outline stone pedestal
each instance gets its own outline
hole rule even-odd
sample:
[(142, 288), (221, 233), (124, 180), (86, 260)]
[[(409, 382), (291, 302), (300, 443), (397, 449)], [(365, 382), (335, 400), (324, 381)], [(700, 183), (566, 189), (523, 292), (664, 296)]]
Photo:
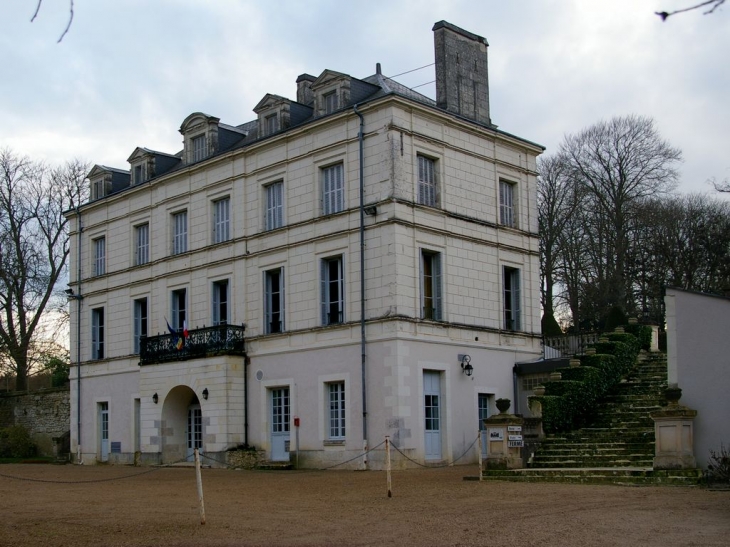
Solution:
[(652, 412), (651, 416), (655, 425), (655, 456), (653, 464), (653, 469), (692, 469), (697, 467), (693, 451), (693, 423), (698, 411), (676, 404), (670, 404), (665, 410)]
[(485, 469), (517, 469), (523, 467), (522, 450), (524, 443), (523, 418), (510, 414), (502, 413), (484, 420), (487, 438), (486, 442), (487, 454), (484, 463)]

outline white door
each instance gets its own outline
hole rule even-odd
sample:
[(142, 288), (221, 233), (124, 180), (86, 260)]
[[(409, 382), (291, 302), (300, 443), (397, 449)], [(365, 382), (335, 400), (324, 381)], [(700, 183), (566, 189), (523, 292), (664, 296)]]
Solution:
[(288, 387), (283, 387), (270, 390), (271, 426), (271, 461), (289, 461), (290, 419), (290, 396)]
[(109, 413), (108, 402), (99, 403), (99, 434), (100, 444), (99, 449), (100, 457), (100, 461), (104, 462), (108, 461), (109, 449)]
[(425, 427), (425, 459), (430, 460), (438, 460), (442, 459), (441, 445), (441, 416), (440, 373), (432, 371), (424, 371), (424, 405)]
[(202, 412), (199, 404), (195, 404), (188, 407), (187, 432), (186, 430), (187, 444), (187, 458), (190, 459), (194, 454), (194, 449), (198, 447), (199, 453), (202, 453)]

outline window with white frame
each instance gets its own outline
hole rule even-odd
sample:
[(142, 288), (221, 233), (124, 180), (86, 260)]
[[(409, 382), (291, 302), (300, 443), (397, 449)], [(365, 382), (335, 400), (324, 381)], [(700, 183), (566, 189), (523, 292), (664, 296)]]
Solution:
[(207, 140), (204, 134), (192, 138), (193, 158), (193, 162), (196, 162), (206, 158), (207, 156)]
[(266, 224), (265, 226), (266, 230), (272, 230), (283, 226), (283, 181), (279, 181), (265, 187), (266, 199)]
[(230, 239), (230, 199), (227, 197), (213, 201), (213, 243), (221, 243)]
[(212, 286), (213, 290), (213, 306), (212, 321), (214, 326), (223, 325), (227, 324), (229, 320), (228, 301), (229, 303), (229, 284), (228, 280), (220, 280), (214, 282)]
[(265, 116), (266, 135), (270, 135), (278, 131), (279, 129), (278, 113)]
[(327, 384), (328, 406), (328, 440), (344, 440), (346, 436), (345, 382), (332, 382)]
[(521, 330), (521, 314), (520, 303), (521, 299), (520, 292), (520, 270), (513, 267), (503, 266), (503, 298), (504, 320), (504, 330), (515, 331)]
[(104, 359), (104, 307), (91, 309), (92, 314), (91, 317), (91, 359)]
[(172, 323), (171, 327), (177, 332), (181, 332), (186, 327), (187, 311), (187, 290), (184, 288), (171, 291), (171, 319)]
[(139, 355), (141, 345), (140, 340), (148, 335), (148, 303), (147, 298), (134, 299), (133, 308), (133, 319), (134, 341), (134, 353)]
[(264, 272), (264, 286), (265, 320), (264, 331), (268, 334), (284, 332), (284, 289), (283, 268), (278, 268)]
[(515, 184), (511, 182), (500, 180), (499, 185), (500, 211), (500, 224), (510, 227), (516, 227), (515, 208)]
[(478, 395), (478, 410), (479, 430), (482, 431), (486, 429), (485, 425), (483, 421), (489, 417), (489, 402), (490, 394), (480, 393)]
[(104, 178), (97, 178), (92, 183), (92, 199), (98, 199), (105, 196), (105, 182)]
[(343, 265), (342, 256), (338, 256), (321, 260), (321, 312), (323, 325), (338, 324), (344, 322), (344, 288)]
[(322, 177), (322, 204), (323, 214), (327, 215), (340, 212), (344, 209), (344, 168), (342, 163), (330, 166), (321, 169)]
[(338, 101), (337, 90), (323, 94), (324, 110), (325, 114), (330, 114), (338, 109)]
[(172, 215), (173, 229), (172, 254), (178, 254), (186, 252), (188, 250), (187, 239), (187, 211), (182, 211)]
[(134, 169), (133, 184), (137, 185), (143, 182), (144, 182), (144, 168), (143, 164), (135, 165)]
[(442, 273), (441, 255), (440, 253), (423, 250), (421, 252), (421, 280), (422, 318), (432, 320), (438, 321), (442, 320)]
[(438, 206), (438, 194), (436, 168), (436, 160), (422, 155), (418, 155), (418, 177), (417, 200), (419, 204), (431, 206)]
[(142, 265), (149, 262), (149, 224), (145, 223), (135, 227), (135, 265)]
[(94, 266), (93, 270), (95, 276), (100, 276), (105, 274), (105, 258), (106, 254), (105, 249), (105, 237), (100, 237), (93, 240), (94, 254)]

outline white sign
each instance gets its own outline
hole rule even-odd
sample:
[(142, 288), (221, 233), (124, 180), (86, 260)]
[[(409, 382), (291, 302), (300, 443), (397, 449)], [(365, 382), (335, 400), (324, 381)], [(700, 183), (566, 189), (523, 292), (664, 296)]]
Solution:
[(515, 441), (508, 441), (508, 447), (523, 447), (524, 445), (522, 440), (519, 440)]
[(507, 428), (509, 432), (521, 432), (522, 430), (522, 426), (508, 426), (508, 428)]
[(509, 441), (522, 441), (523, 439), (522, 435), (509, 435), (508, 438)]
[(504, 430), (501, 428), (488, 428), (488, 437), (490, 441), (504, 441)]

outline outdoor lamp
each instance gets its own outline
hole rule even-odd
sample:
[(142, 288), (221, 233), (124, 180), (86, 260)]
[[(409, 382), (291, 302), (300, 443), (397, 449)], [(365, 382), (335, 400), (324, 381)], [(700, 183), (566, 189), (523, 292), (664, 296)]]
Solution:
[(205, 400), (209, 399), (208, 398), (209, 393), (207, 388), (205, 388), (202, 392), (203, 399)]
[(155, 392), (152, 397), (154, 404), (157, 404), (158, 402), (158, 394)]
[(473, 372), (473, 367), (470, 363), (471, 357), (465, 354), (458, 354), (458, 358), (460, 362), (462, 370), (467, 377), (471, 377)]

